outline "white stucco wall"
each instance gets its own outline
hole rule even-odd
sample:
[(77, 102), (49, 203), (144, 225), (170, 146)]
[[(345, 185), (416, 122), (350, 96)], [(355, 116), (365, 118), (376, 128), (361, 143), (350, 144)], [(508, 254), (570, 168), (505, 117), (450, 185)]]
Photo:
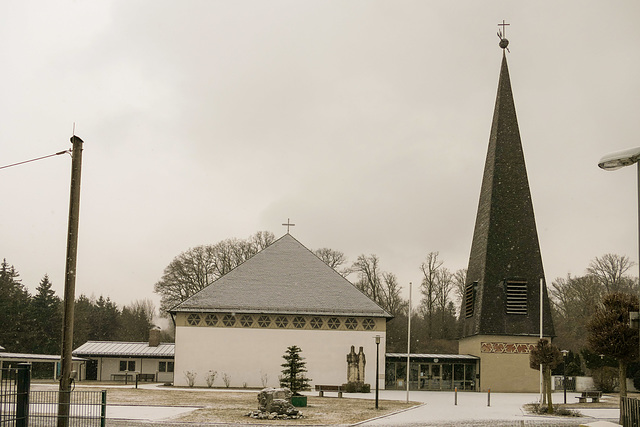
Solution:
[(386, 333), (382, 331), (314, 330), (202, 327), (177, 326), (175, 337), (175, 375), (174, 380), (176, 386), (188, 386), (184, 373), (189, 370), (197, 374), (195, 386), (206, 386), (205, 375), (210, 370), (218, 371), (214, 386), (224, 388), (223, 377), (224, 373), (230, 376), (232, 387), (262, 387), (262, 375), (268, 375), (267, 386), (279, 386), (278, 380), (284, 361), (282, 357), (289, 346), (296, 345), (302, 349), (301, 355), (305, 358), (308, 378), (312, 379), (311, 384), (340, 385), (347, 382), (347, 365), (346, 358), (353, 344), (357, 353), (361, 345), (366, 356), (365, 381), (375, 388), (376, 352), (375, 335), (381, 335), (381, 342), (379, 347), (380, 363), (380, 388), (384, 388), (384, 362)]
[[(149, 374), (156, 374), (158, 382), (173, 382), (173, 372), (158, 372), (158, 365), (160, 361), (166, 362), (174, 360), (172, 359), (140, 358), (115, 357), (97, 357), (97, 376), (98, 380), (107, 381), (112, 381), (112, 374), (124, 374), (124, 372), (120, 371), (120, 361), (136, 361), (136, 371), (140, 373)], [(82, 374), (82, 380), (86, 379), (86, 368), (84, 368)], [(135, 375), (132, 371), (130, 374), (133, 376)]]

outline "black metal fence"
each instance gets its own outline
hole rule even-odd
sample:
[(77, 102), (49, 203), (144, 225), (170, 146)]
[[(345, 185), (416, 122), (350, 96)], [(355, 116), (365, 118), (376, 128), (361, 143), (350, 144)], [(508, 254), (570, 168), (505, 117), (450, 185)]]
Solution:
[(621, 397), (620, 414), (620, 421), (624, 427), (640, 427), (640, 400), (633, 398), (625, 397)]
[[(554, 376), (554, 389), (557, 391), (561, 391), (565, 389), (565, 377), (561, 376)], [(576, 377), (570, 376), (566, 376), (566, 391), (576, 391)]]
[(30, 391), (30, 364), (21, 364), (16, 368), (3, 368), (0, 372), (0, 427), (53, 427), (57, 426), (80, 427), (104, 427), (106, 420), (106, 390), (98, 391), (69, 391), (69, 399), (62, 399), (69, 402), (69, 410), (67, 419), (58, 419), (58, 408), (60, 391)]

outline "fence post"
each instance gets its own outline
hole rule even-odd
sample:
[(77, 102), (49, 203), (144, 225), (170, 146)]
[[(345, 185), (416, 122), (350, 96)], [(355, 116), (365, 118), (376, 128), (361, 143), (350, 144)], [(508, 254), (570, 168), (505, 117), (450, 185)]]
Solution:
[(31, 364), (27, 363), (19, 363), (17, 366), (17, 379), (16, 412), (16, 427), (28, 427), (29, 415), (29, 400), (30, 382)]
[(101, 421), (100, 423), (101, 427), (105, 427), (106, 425), (106, 415), (107, 395), (107, 390), (102, 390), (102, 394), (101, 413)]

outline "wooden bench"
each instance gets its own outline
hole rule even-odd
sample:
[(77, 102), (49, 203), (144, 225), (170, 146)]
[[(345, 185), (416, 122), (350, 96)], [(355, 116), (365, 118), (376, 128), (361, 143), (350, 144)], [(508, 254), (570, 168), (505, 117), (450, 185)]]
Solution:
[(123, 381), (127, 382), (129, 381), (133, 381), (133, 375), (129, 374), (111, 374), (111, 380), (114, 381)]
[(591, 399), (592, 404), (593, 403), (598, 403), (600, 399), (602, 396), (602, 392), (600, 391), (584, 391), (580, 394), (582, 395), (575, 398), (579, 399), (579, 403), (587, 403), (587, 399)]
[(315, 390), (319, 392), (319, 397), (323, 397), (325, 391), (337, 392), (338, 393), (338, 397), (341, 398), (342, 396), (343, 390), (342, 386), (332, 385), (315, 385)]
[(146, 374), (140, 373), (141, 374), (137, 374), (137, 381), (142, 381), (155, 382), (155, 374), (147, 373)]

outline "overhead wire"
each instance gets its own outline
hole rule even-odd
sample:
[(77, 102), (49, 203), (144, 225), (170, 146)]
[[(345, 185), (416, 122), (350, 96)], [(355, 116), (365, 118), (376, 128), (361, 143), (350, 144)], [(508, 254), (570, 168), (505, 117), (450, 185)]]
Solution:
[(16, 163), (3, 166), (0, 166), (0, 169), (5, 169), (11, 167), (20, 165), (52, 157), (60, 155), (67, 153), (71, 154), (71, 149), (66, 150), (62, 151), (52, 154), (32, 159), (23, 161)]

